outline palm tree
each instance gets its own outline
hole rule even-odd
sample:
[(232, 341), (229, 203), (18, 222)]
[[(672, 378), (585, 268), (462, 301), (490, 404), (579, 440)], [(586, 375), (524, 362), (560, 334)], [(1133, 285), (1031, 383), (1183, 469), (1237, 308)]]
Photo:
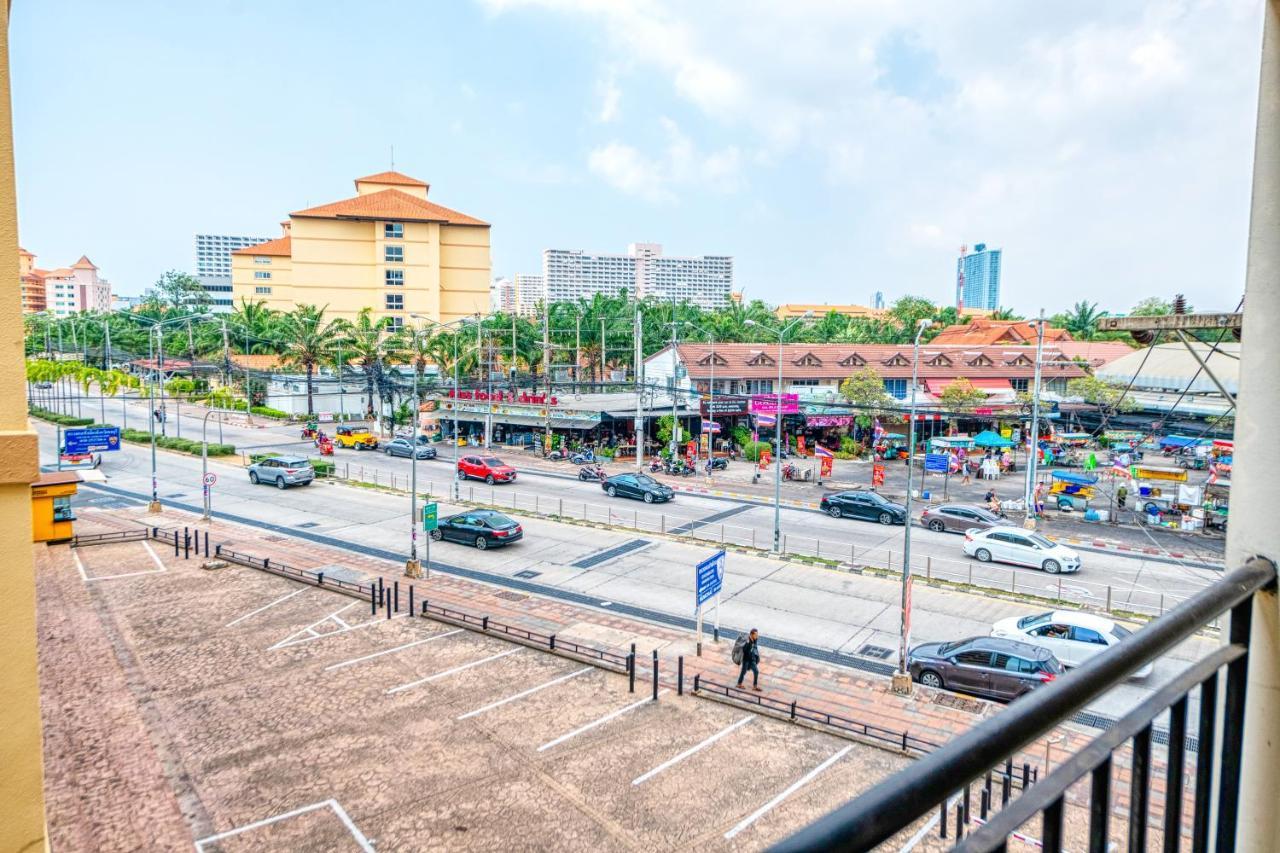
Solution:
[(1076, 339), (1087, 340), (1092, 338), (1096, 330), (1097, 321), (1101, 315), (1097, 310), (1097, 303), (1091, 303), (1083, 300), (1076, 303), (1066, 317), (1065, 327)]
[(402, 342), (397, 335), (386, 333), (392, 319), (386, 317), (374, 319), (370, 307), (361, 310), (354, 321), (341, 321), (344, 355), (361, 370), (365, 377), (367, 401), (366, 414), (372, 417), (375, 392), (378, 399), (378, 411), (382, 411), (384, 398), (388, 389), (385, 370), (388, 360), (402, 356)]
[(233, 330), (234, 343), (239, 345), (243, 353), (272, 353), (278, 350), (271, 342), (277, 339), (276, 333), (281, 323), (281, 313), (267, 307), (263, 300), (251, 301), (241, 296), (240, 304), (227, 318), (229, 330)]
[(300, 305), (284, 316), (281, 329), (285, 348), (282, 359), (285, 363), (298, 365), (305, 369), (306, 375), (307, 410), (309, 415), (313, 415), (314, 373), (316, 368), (331, 361), (334, 350), (343, 335), (343, 327), (333, 321), (327, 322), (323, 319), (326, 308), (319, 308), (309, 305)]
[(991, 313), (989, 319), (1000, 321), (1014, 321), (1023, 319), (1023, 317), (1015, 312), (1010, 308), (999, 307)]

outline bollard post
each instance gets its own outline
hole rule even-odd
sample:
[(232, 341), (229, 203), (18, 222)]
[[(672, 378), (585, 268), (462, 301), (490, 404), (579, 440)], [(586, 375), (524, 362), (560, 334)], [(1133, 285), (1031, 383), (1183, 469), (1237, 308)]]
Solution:
[(1061, 576), (1060, 575), (1058, 581), (1057, 600), (1060, 604), (1063, 599), (1062, 589), (1063, 583)]
[(973, 581), (973, 565), (970, 561), (968, 564), (968, 579), (967, 584), (972, 587)]
[(700, 674), (695, 674), (693, 684), (693, 692), (696, 693), (699, 691), (700, 683)]
[(270, 567), (270, 558), (263, 558), (263, 568), (268, 571)]
[(194, 552), (197, 557), (200, 555), (200, 532), (198, 529), (195, 531), (193, 545)]
[(429, 608), (429, 600), (423, 599), (421, 607), (421, 613), (424, 618), (428, 616)]
[(980, 790), (980, 819), (986, 822), (988, 811), (989, 792), (984, 788)]
[(414, 586), (410, 584), (408, 594), (408, 601), (407, 614), (410, 616), (414, 615), (415, 611), (414, 604)]
[(384, 605), (387, 619), (391, 619), (393, 617), (392, 598), (392, 590), (386, 588), (385, 593), (385, 600)]
[(947, 839), (947, 827), (948, 815), (946, 798), (940, 804), (939, 827), (940, 825), (940, 839)]
[(317, 575), (317, 586), (324, 586), (324, 573), (320, 571)]
[(179, 555), (179, 539), (176, 530), (173, 533), (174, 555), (176, 559)]
[(970, 811), (971, 787), (970, 785), (966, 785), (964, 789), (963, 800), (963, 807), (964, 823), (969, 823), (971, 818)]
[[(684, 695), (684, 655), (678, 656), (677, 669), (677, 681), (678, 695)], [(554, 635), (553, 637), (553, 649), (554, 647)]]
[(652, 675), (652, 700), (657, 702), (658, 696), (659, 668), (658, 653), (655, 648), (652, 653), (652, 664), (653, 668)]
[(400, 601), (398, 580), (393, 582), (393, 611), (399, 613), (399, 605)]
[(794, 722), (797, 718), (796, 712), (797, 708), (797, 701), (793, 700), (790, 707), (790, 720)]
[(219, 546), (215, 546), (216, 550), (215, 552), (215, 556), (219, 556), (220, 558), (221, 544), (217, 545)]
[(549, 638), (549, 650), (554, 651), (556, 647), (556, 635), (552, 634)]
[(489, 618), (491, 618), (487, 615), (482, 618), (482, 631), (487, 632), (488, 628)]
[(666, 525), (665, 514), (660, 514), (660, 533), (665, 535), (666, 531)]
[(635, 693), (635, 654), (633, 652), (628, 655), (627, 663), (629, 682), (629, 693)]
[(718, 643), (720, 638), (719, 635), (719, 627), (714, 625), (713, 630), (713, 642)]
[(1001, 794), (1002, 808), (1008, 804), (1010, 796), (1010, 789), (1012, 774), (1012, 760), (1010, 757), (1006, 762), (1001, 782)]
[(1022, 788), (1024, 792), (1028, 789), (1030, 776), (1030, 764), (1024, 761), (1023, 766)]
[(379, 576), (378, 580), (379, 594), (379, 598), (385, 601), (385, 588), (383, 578)]
[(1112, 606), (1112, 588), (1109, 584), (1106, 589), (1106, 605), (1105, 612), (1111, 612)]
[(371, 615), (376, 616), (377, 612), (377, 586), (371, 583), (370, 588)]
[(957, 801), (955, 811), (956, 827), (955, 836), (958, 841), (962, 839), (964, 834), (964, 827), (963, 820), (964, 816), (963, 811), (963, 805)]
[(926, 581), (931, 581), (931, 555), (926, 555)]

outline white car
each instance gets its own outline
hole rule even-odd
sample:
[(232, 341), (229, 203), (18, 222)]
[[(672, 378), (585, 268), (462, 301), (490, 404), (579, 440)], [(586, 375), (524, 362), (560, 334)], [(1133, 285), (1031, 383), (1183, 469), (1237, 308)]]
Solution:
[[(1091, 614), (1068, 611), (1051, 611), (1030, 616), (1006, 618), (995, 623), (990, 632), (991, 636), (1029, 643), (1050, 650), (1066, 667), (1076, 667), (1120, 642), (1131, 634), (1128, 629), (1109, 619)], [(1133, 673), (1131, 677), (1144, 678), (1152, 673), (1152, 665), (1148, 664)]]
[(986, 530), (971, 529), (965, 533), (964, 553), (982, 562), (1000, 562), (1039, 568), (1051, 574), (1062, 572), (1071, 573), (1079, 571), (1082, 561), (1077, 553), (1036, 533), (1005, 527), (997, 527)]

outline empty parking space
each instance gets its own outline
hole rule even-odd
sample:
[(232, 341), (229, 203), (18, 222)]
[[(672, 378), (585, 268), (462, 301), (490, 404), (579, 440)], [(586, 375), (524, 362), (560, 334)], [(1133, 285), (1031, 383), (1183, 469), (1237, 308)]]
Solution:
[(72, 558), (81, 577), (86, 583), (138, 577), (163, 573), (166, 567), (149, 541), (133, 541), (70, 550)]
[(203, 850), (318, 849), (407, 849), (424, 846), (482, 848), (509, 846), (566, 849), (680, 849), (695, 844), (713, 849), (756, 849), (779, 838), (905, 763), (900, 756), (808, 728), (665, 689), (655, 703), (643, 676), (631, 694), (625, 676), (439, 621), (372, 613), (369, 603), (237, 566), (214, 571), (160, 554), (164, 568), (143, 591), (103, 584), (93, 587), (106, 619), (130, 647), (166, 746), (200, 801), (191, 834)]

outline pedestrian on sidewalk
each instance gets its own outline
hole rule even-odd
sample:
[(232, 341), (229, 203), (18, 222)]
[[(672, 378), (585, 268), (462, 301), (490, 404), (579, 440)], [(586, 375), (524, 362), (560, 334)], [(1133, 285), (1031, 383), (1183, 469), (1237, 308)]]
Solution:
[(753, 675), (753, 682), (752, 689), (756, 691), (762, 690), (758, 685), (759, 675), (758, 629), (752, 628), (746, 637), (740, 636), (736, 642), (733, 652), (734, 661), (740, 663), (740, 670), (737, 684), (737, 688), (742, 688), (747, 672), (751, 671)]
[(968, 458), (965, 458), (961, 463), (962, 485), (969, 485), (971, 481), (971, 464)]

